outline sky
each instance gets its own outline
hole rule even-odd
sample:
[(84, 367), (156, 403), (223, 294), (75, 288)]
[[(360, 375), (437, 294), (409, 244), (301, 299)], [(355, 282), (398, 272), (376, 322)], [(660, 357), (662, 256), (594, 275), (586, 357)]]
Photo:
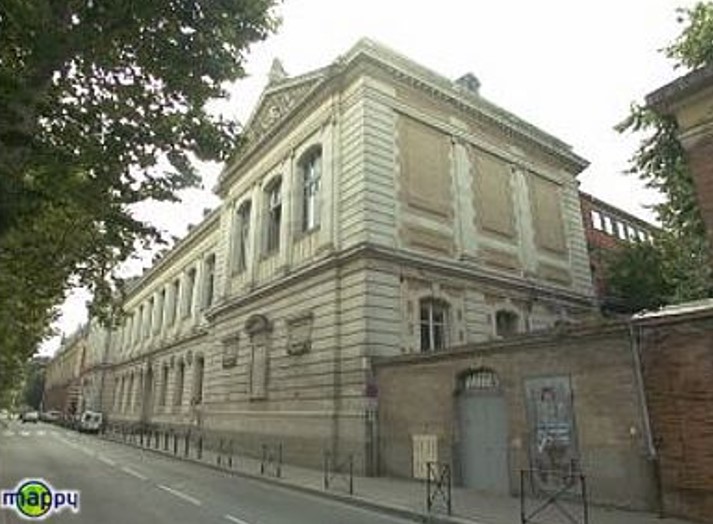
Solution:
[[(276, 34), (249, 49), (244, 63), (248, 76), (230, 87), (231, 100), (213, 104), (216, 111), (245, 123), (267, 81), (267, 74), (274, 58), (280, 59), (289, 75), (297, 75), (327, 65), (365, 36), (377, 41), (452, 80), (470, 71), (480, 79), (482, 96), (571, 145), (576, 153), (590, 161), (590, 165), (579, 177), (581, 189), (647, 220), (654, 220), (648, 207), (661, 198), (633, 176), (624, 173), (641, 137), (620, 135), (612, 128), (626, 117), (632, 103), (681, 74), (660, 51), (681, 32), (675, 8), (694, 5), (694, 0), (440, 0), (436, 2), (416, 2), (412, 0), (284, 0), (275, 11), (283, 20)], [(204, 189), (186, 191), (180, 204), (146, 204), (137, 210), (138, 216), (152, 222), (170, 235), (184, 237), (188, 224), (200, 222), (204, 208), (218, 206), (219, 200), (211, 191), (222, 166), (215, 164), (200, 165)], [(55, 328), (67, 335), (86, 319), (87, 292), (78, 291), (69, 295)], [(149, 265), (150, 253), (128, 263), (128, 273), (137, 273)], [(41, 353), (52, 354), (60, 343), (58, 335), (44, 344)]]

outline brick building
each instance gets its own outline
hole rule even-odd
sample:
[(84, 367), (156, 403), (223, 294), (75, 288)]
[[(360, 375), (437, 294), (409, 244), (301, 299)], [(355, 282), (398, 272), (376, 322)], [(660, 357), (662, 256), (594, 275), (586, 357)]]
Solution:
[(624, 242), (641, 241), (650, 241), (655, 226), (630, 214), (587, 193), (580, 191), (580, 198), (582, 217), (590, 260), (590, 266), (594, 285), (602, 310), (606, 312), (616, 312), (621, 310), (621, 300), (610, 293), (607, 288), (606, 277), (606, 267), (607, 257)]

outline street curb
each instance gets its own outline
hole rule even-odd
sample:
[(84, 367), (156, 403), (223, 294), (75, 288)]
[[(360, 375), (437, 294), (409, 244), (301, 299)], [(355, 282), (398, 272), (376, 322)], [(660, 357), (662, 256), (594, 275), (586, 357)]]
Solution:
[(387, 504), (370, 499), (338, 493), (301, 485), (278, 478), (265, 476), (235, 469), (229, 469), (207, 462), (175, 455), (156, 449), (146, 448), (130, 443), (99, 436), (101, 440), (127, 446), (143, 451), (147, 451), (163, 457), (199, 465), (210, 469), (264, 483), (269, 485), (276, 486), (306, 494), (336, 501), (346, 504), (374, 511), (429, 524), (486, 524), (480, 521), (446, 515), (422, 512), (408, 508)]

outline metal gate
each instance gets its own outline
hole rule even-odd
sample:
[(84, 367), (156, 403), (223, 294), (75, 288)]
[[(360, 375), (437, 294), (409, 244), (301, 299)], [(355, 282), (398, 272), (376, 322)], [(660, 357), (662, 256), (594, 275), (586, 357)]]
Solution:
[[(488, 491), (505, 493), (509, 492), (507, 443), (508, 439), (506, 402), (499, 390), (496, 379), (485, 381), (480, 378), (473, 380), (472, 374), (462, 378), (458, 399), (458, 414), (460, 430), (460, 443), (459, 456), (462, 481), (465, 487)], [(470, 373), (482, 373), (481, 369)]]

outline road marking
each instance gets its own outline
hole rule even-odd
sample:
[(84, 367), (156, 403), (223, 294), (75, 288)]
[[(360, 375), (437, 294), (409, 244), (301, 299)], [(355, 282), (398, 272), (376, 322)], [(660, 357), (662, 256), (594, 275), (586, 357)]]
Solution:
[(21, 431), (19, 434), (24, 437), (30, 436), (30, 432), (26, 431)]
[(197, 506), (202, 506), (202, 502), (195, 498), (182, 492), (169, 487), (169, 486), (158, 484), (158, 487), (163, 490), (174, 495), (175, 496), (191, 503)]
[(236, 524), (249, 524), (245, 521), (240, 519), (229, 514), (225, 514), (227, 515), (224, 515), (224, 518)]
[(115, 466), (116, 464), (116, 462), (108, 458), (101, 455), (100, 455), (96, 457), (98, 458), (98, 460), (110, 466)]
[(39, 430), (34, 433), (38, 436), (43, 436), (47, 433), (43, 430)]
[(122, 467), (121, 470), (126, 473), (139, 479), (143, 480), (147, 480), (147, 477), (140, 473), (128, 467)]

